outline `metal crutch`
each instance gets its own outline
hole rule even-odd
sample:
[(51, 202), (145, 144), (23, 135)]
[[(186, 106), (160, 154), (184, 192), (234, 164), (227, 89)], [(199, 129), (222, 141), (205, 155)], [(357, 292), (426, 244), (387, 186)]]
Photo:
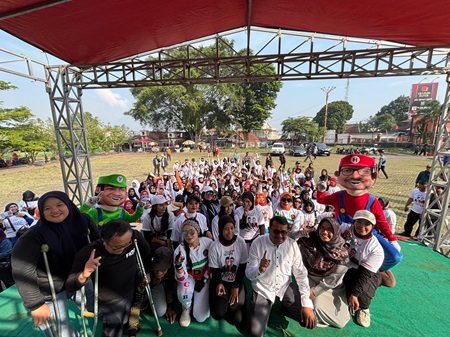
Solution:
[[(94, 318), (93, 327), (91, 331), (93, 337), (95, 334), (98, 322), (98, 276), (99, 278), (98, 271), (98, 266), (95, 272), (94, 295), (94, 312), (90, 312), (86, 310), (85, 303), (86, 303), (85, 286), (80, 289), (81, 297), (80, 309), (81, 313), (81, 320), (83, 329), (83, 333), (84, 337), (88, 337), (87, 329), (85, 319), (84, 317)], [(87, 239), (89, 243), (91, 243), (90, 236), (90, 230), (88, 229)], [(95, 259), (101, 260), (101, 256), (100, 256)]]
[(53, 280), (50, 269), (47, 256), (47, 252), (49, 251), (49, 247), (46, 243), (41, 246), (41, 251), (43, 255), (44, 261), (50, 288), (51, 292), (52, 300), (54, 308), (56, 323), (56, 332), (54, 329), (54, 325), (53, 323), (49, 323), (49, 328), (51, 332), (51, 335), (54, 336), (60, 337), (61, 335), (61, 326), (59, 306), (58, 306), (56, 294), (54, 285)]
[[(94, 294), (94, 311), (92, 312), (87, 311), (85, 307), (86, 298), (85, 291), (85, 287), (83, 286), (80, 291), (81, 293), (81, 316), (83, 331), (83, 336), (88, 337), (86, 324), (85, 317), (90, 318), (94, 318), (93, 326), (91, 332), (91, 336), (95, 336), (97, 326), (98, 322), (98, 280), (99, 276), (98, 271), (98, 266), (95, 271)], [(101, 260), (101, 256), (100, 256), (95, 259)]]
[(163, 333), (159, 321), (154, 304), (151, 293), (151, 289), (150, 284), (146, 276), (146, 272), (144, 266), (138, 246), (137, 239), (135, 239), (134, 242), (136, 250), (136, 255), (138, 266), (139, 272), (145, 281), (145, 287), (149, 301), (150, 306), (154, 317), (157, 328), (157, 336), (162, 336)]

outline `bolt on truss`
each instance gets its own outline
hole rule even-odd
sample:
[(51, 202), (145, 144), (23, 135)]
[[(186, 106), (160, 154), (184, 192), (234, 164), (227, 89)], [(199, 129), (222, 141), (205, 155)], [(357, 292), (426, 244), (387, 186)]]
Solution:
[(49, 95), (54, 124), (65, 191), (76, 204), (80, 205), (84, 203), (87, 197), (93, 195), (93, 186), (86, 130), (84, 122), (84, 114), (82, 104), (82, 90), (79, 86), (68, 83), (75, 83), (79, 74), (72, 72), (65, 66), (61, 66), (56, 68), (48, 68), (49, 78), (47, 89)]
[(449, 108), (450, 98), (450, 72), (446, 77), (447, 88), (443, 111), (442, 112), (439, 125), (438, 140), (433, 160), (432, 167), (425, 205), (425, 211), (420, 223), (419, 238), (422, 241), (428, 246), (440, 252), (446, 256), (450, 256), (450, 191), (450, 133), (447, 126), (450, 122), (450, 112)]

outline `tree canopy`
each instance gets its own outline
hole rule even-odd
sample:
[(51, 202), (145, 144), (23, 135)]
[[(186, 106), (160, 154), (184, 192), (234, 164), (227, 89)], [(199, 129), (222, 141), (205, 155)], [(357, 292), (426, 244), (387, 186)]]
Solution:
[[(57, 151), (56, 138), (53, 121), (49, 118), (45, 121), (35, 117), (28, 108), (23, 106), (14, 108), (4, 108), (0, 100), (0, 155), (17, 151), (24, 152), (31, 162), (34, 162), (38, 153), (45, 151), (56, 155)], [(87, 111), (84, 115), (85, 126), (88, 137), (88, 145), (90, 151), (108, 151), (112, 148), (120, 149), (123, 143), (132, 141), (133, 137), (133, 132), (124, 125), (117, 126), (106, 125)], [(15, 89), (14, 85), (0, 80), (0, 91)], [(63, 130), (66, 134), (67, 140), (69, 137), (68, 130)]]
[(408, 114), (410, 99), (408, 96), (402, 95), (397, 98), (381, 108), (376, 114), (375, 117), (378, 117), (380, 122), (381, 121), (389, 116), (391, 117), (390, 120), (394, 119), (395, 124), (399, 124), (404, 121), (408, 119)]
[[(270, 117), (270, 110), (274, 108), (276, 96), (282, 85), (280, 82), (257, 82), (236, 84), (220, 83), (213, 85), (190, 84), (170, 86), (135, 88), (130, 91), (136, 100), (131, 110), (124, 114), (131, 116), (143, 125), (148, 124), (153, 130), (164, 131), (176, 129), (182, 129), (188, 132), (191, 138), (197, 143), (204, 128), (214, 128), (218, 131), (226, 130), (233, 126), (242, 128), (244, 134), (256, 129), (261, 128), (265, 120)], [(217, 57), (217, 52), (222, 58), (234, 54), (233, 41), (219, 44), (219, 51), (213, 46), (201, 46), (194, 50), (190, 50), (190, 57), (194, 57), (198, 54), (203, 56)], [(179, 48), (168, 52), (166, 57), (186, 58), (186, 49)], [(256, 74), (260, 72), (275, 74), (273, 66), (261, 66), (260, 70), (252, 67), (249, 71)], [(234, 69), (224, 67), (219, 70), (232, 76)], [(166, 73), (166, 77), (177, 76), (182, 74)], [(198, 70), (193, 67), (188, 70), (194, 75)]]
[(282, 137), (285, 139), (290, 139), (295, 140), (298, 142), (306, 142), (317, 141), (320, 136), (320, 131), (317, 127), (317, 123), (314, 122), (311, 118), (307, 117), (289, 117), (282, 122)]
[[(341, 133), (345, 131), (345, 123), (353, 117), (353, 106), (345, 101), (335, 101), (328, 104), (327, 123), (326, 128), (330, 130), (336, 130), (337, 133)], [(326, 106), (323, 106), (313, 119), (314, 122), (318, 123), (319, 127), (324, 127), (324, 121)]]

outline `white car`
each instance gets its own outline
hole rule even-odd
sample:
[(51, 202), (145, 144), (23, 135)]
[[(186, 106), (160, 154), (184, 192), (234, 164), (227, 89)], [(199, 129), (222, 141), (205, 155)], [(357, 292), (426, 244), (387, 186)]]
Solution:
[(270, 150), (271, 155), (277, 155), (284, 154), (285, 152), (284, 144), (282, 143), (275, 143), (272, 145), (271, 152)]

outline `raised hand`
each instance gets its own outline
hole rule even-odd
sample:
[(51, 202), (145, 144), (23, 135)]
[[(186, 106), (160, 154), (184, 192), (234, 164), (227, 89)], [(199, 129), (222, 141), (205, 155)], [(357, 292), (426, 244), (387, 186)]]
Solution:
[(98, 267), (101, 265), (99, 261), (101, 258), (101, 256), (95, 258), (95, 254), (96, 250), (94, 249), (93, 249), (88, 260), (85, 265), (85, 267), (82, 273), (81, 274), (83, 278), (88, 279), (91, 275), (96, 269)]
[(263, 256), (261, 260), (260, 259), (260, 264), (259, 269), (260, 273), (264, 273), (269, 266), (270, 264), (270, 259), (267, 259), (267, 251), (265, 251)]
[(181, 253), (181, 249), (177, 255), (176, 254), (175, 263), (175, 267), (177, 268), (181, 268), (183, 262), (185, 258)]
[(94, 207), (99, 203), (101, 196), (103, 193), (103, 191), (98, 194), (99, 195), (89, 197), (86, 201), (86, 204), (91, 207), (93, 208)]

